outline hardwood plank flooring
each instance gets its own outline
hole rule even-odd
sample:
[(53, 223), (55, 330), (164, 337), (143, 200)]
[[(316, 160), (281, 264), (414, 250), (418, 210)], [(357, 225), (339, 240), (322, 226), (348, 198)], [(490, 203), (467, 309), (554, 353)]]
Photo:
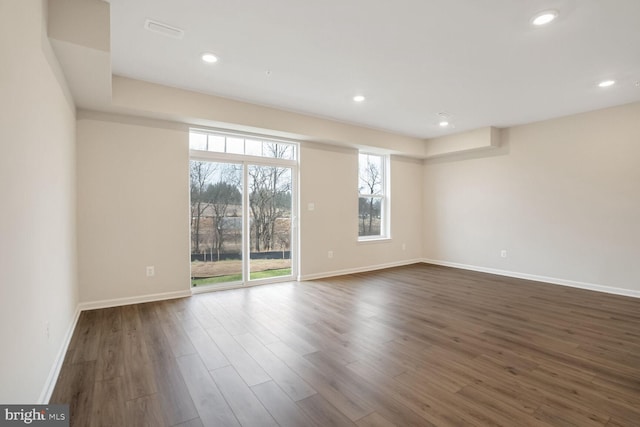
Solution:
[(70, 403), (72, 426), (285, 426), (525, 426), (640, 426), (640, 300), (595, 292), (425, 264), (299, 283), (295, 282), (196, 295), (189, 298), (82, 312), (70, 344), (50, 403)]
[(193, 400), (202, 422), (206, 425), (237, 426), (240, 425), (228, 404), (197, 354), (179, 357), (179, 365), (186, 382), (190, 396)]
[(308, 426), (314, 424), (302, 411), (281, 389), (274, 381), (269, 381), (252, 387), (253, 392), (255, 393), (263, 404), (275, 419), (280, 426), (285, 427)]
[(125, 414), (124, 386), (122, 376), (109, 379), (96, 381), (94, 391), (92, 402), (93, 411), (90, 417), (93, 426), (106, 427), (120, 425), (124, 425)]
[(223, 394), (227, 402), (232, 409), (241, 425), (259, 425), (267, 427), (278, 427), (275, 421), (260, 402), (256, 396), (238, 374), (232, 365), (211, 371), (211, 375)]

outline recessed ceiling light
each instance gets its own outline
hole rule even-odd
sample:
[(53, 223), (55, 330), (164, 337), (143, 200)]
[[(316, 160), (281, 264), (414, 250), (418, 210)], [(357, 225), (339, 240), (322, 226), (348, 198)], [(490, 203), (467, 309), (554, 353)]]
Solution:
[(353, 101), (358, 102), (363, 102), (366, 98), (362, 95), (357, 95), (353, 97)]
[(443, 128), (449, 127), (451, 123), (450, 122), (451, 115), (449, 113), (445, 112), (440, 112), (437, 114), (438, 118), (438, 125)]
[(204, 53), (203, 55), (202, 53), (201, 59), (205, 62), (210, 63), (214, 63), (218, 61), (218, 60), (217, 56), (211, 53)]
[(531, 24), (535, 26), (543, 26), (548, 24), (555, 20), (558, 16), (558, 12), (554, 10), (548, 10), (539, 13), (534, 16), (531, 20)]
[(616, 83), (615, 82), (614, 80), (603, 80), (605, 81), (601, 81), (598, 85), (599, 87), (604, 88), (612, 86)]

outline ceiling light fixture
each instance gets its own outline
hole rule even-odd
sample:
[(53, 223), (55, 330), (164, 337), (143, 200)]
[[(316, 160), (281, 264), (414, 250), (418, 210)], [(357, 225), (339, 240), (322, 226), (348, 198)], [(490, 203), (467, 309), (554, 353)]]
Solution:
[(600, 88), (604, 88), (612, 86), (615, 84), (615, 80), (603, 80), (605, 81), (601, 81), (598, 85)]
[(363, 102), (366, 98), (362, 95), (357, 95), (353, 97), (353, 101), (358, 102), (358, 103)]
[(211, 53), (203, 53), (201, 57), (202, 60), (207, 63), (214, 63), (218, 61), (218, 60), (217, 56)]
[(445, 112), (442, 112), (438, 113), (438, 125), (442, 128), (446, 128), (450, 126), (450, 114)]
[(558, 16), (558, 12), (554, 10), (546, 10), (535, 15), (531, 20), (531, 24), (535, 26), (543, 26), (548, 24), (555, 20)]

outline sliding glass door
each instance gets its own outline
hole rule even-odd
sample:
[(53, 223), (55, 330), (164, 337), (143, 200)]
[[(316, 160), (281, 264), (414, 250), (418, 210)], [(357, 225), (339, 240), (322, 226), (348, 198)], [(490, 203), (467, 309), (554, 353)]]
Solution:
[[(246, 285), (251, 283), (292, 279), (295, 275), (296, 243), (296, 178), (295, 146), (289, 143), (249, 140), (216, 134), (191, 134), (191, 150), (190, 175), (191, 241), (191, 283), (194, 288), (229, 287)], [(212, 149), (207, 147), (223, 147), (225, 154), (211, 153)]]
[(242, 164), (237, 164), (192, 160), (190, 164), (191, 192), (191, 266), (192, 286), (200, 286), (243, 281), (243, 183)]
[(250, 253), (249, 262), (250, 280), (291, 275), (291, 244), (293, 236), (292, 221), (293, 217), (292, 200), (292, 171), (290, 167), (248, 165), (248, 188), (250, 228), (249, 233), (249, 247)]

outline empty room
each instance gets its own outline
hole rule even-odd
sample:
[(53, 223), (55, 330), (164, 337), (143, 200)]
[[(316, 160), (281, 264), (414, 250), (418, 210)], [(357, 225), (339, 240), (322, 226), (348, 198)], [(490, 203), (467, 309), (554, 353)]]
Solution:
[(640, 57), (640, 3), (636, 0), (429, 1), (157, 0), (0, 0), (0, 200), (0, 424), (79, 426), (608, 426), (640, 426)]

